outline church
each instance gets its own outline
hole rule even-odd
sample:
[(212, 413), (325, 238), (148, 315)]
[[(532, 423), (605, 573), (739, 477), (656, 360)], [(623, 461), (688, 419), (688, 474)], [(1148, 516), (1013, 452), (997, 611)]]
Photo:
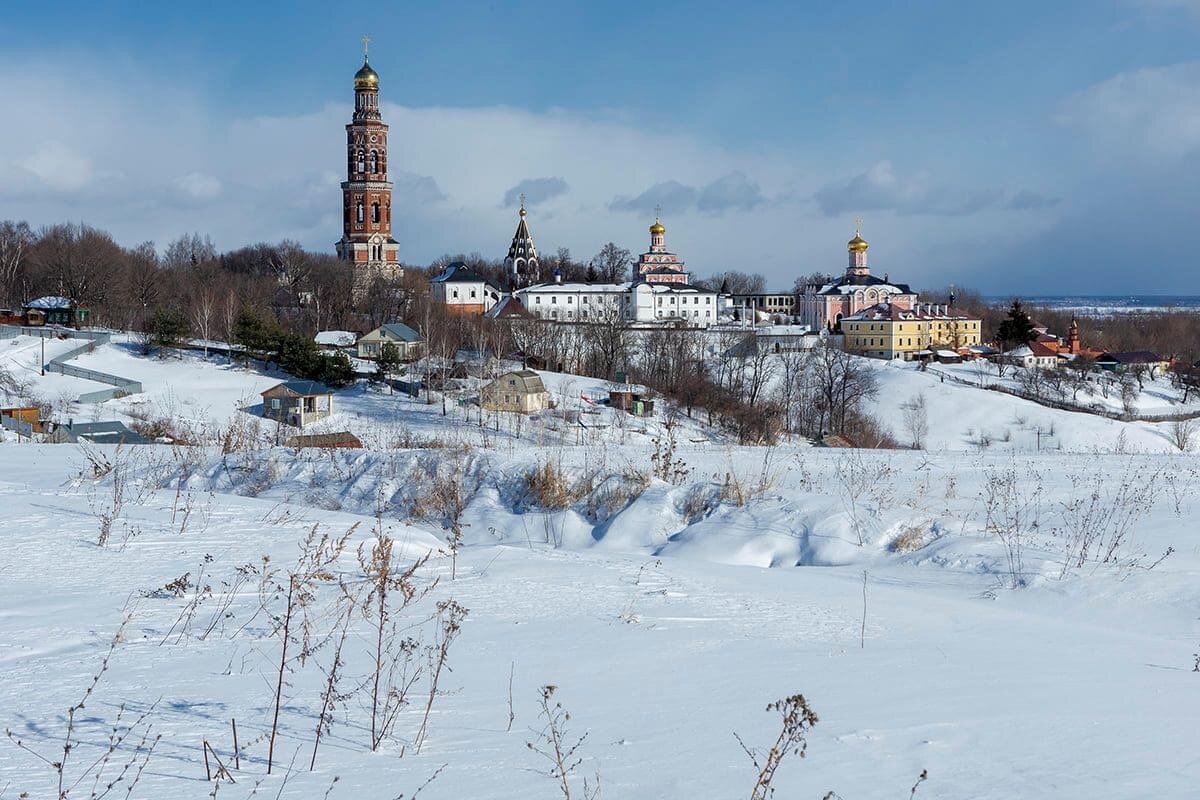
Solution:
[(364, 62), (354, 77), (355, 106), (351, 122), (346, 125), (347, 141), (347, 180), (341, 184), (343, 205), (343, 236), (336, 246), (338, 257), (350, 264), (353, 272), (353, 294), (356, 301), (363, 298), (376, 280), (395, 280), (403, 275), (398, 256), (399, 244), (392, 236), (392, 184), (388, 179), (388, 125), (383, 122), (379, 106), (380, 78), (369, 62), (366, 47), (369, 40), (364, 36)]
[(917, 293), (906, 284), (890, 282), (887, 272), (880, 278), (872, 275), (868, 263), (869, 243), (861, 236), (861, 219), (858, 219), (854, 236), (847, 242), (848, 262), (845, 273), (835, 280), (820, 286), (812, 285), (804, 287), (799, 299), (800, 322), (816, 330), (837, 330), (842, 319), (881, 303), (887, 303), (898, 308), (911, 309), (917, 301)]

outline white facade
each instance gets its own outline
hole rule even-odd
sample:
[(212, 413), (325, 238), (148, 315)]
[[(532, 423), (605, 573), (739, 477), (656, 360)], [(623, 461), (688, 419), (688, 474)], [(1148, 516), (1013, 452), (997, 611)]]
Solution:
[(718, 320), (717, 292), (685, 284), (649, 283), (591, 283), (575, 282), (540, 284), (517, 291), (517, 295), (526, 309), (535, 317), (566, 322), (620, 321), (626, 323), (668, 323), (677, 322), (696, 327), (708, 327)]

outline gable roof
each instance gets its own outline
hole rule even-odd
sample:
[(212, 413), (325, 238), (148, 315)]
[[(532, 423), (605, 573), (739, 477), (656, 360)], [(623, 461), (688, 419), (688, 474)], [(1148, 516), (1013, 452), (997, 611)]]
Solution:
[(512, 295), (507, 295), (485, 313), (485, 317), (493, 319), (504, 318), (531, 318), (532, 316), (520, 299)]
[(453, 262), (445, 267), (441, 274), (432, 279), (430, 283), (463, 283), (472, 282), (483, 283), (493, 288), (497, 288), (491, 281), (467, 266), (462, 262)]
[(410, 343), (421, 341), (421, 337), (418, 332), (406, 324), (397, 322), (398, 323), (387, 323), (383, 325), (378, 329), (381, 334), (385, 334), (398, 340)]
[(1150, 351), (1130, 351), (1128, 352), (1107, 352), (1095, 360), (1100, 361), (1109, 361), (1124, 364), (1152, 364), (1161, 362), (1163, 359), (1156, 354)]
[(260, 393), (260, 394), (265, 395), (281, 388), (289, 393), (300, 396), (309, 396), (333, 394), (333, 390), (318, 381), (304, 380), (293, 380), (280, 383)]

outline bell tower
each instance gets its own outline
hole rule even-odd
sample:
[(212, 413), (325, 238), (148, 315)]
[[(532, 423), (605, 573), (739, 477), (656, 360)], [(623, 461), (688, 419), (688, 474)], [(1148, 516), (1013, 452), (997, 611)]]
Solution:
[(340, 258), (350, 263), (353, 274), (353, 293), (356, 301), (362, 299), (376, 279), (393, 280), (403, 275), (398, 260), (398, 243), (392, 236), (392, 185), (387, 176), (388, 152), (388, 126), (383, 122), (379, 108), (379, 75), (370, 67), (367, 49), (370, 39), (364, 36), (364, 63), (354, 76), (355, 104), (352, 120), (347, 126), (347, 180), (341, 184), (343, 196), (343, 236), (336, 246)]

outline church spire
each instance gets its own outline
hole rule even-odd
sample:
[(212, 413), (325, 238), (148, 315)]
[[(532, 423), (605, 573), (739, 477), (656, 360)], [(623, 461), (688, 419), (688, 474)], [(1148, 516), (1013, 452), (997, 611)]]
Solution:
[(540, 282), (540, 263), (538, 253), (528, 226), (524, 193), (520, 197), (519, 217), (516, 229), (504, 263), (506, 272), (512, 289)]

